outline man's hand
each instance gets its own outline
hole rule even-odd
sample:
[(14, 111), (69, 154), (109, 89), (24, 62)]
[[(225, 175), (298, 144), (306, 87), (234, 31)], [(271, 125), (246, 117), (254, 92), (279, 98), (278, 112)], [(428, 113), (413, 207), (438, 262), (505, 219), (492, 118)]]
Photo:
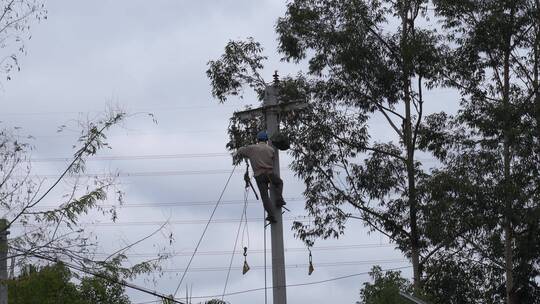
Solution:
[(237, 152), (239, 151), (236, 151), (232, 153), (232, 156), (233, 164), (237, 164), (241, 163), (241, 162), (243, 158), (243, 156), (242, 155)]

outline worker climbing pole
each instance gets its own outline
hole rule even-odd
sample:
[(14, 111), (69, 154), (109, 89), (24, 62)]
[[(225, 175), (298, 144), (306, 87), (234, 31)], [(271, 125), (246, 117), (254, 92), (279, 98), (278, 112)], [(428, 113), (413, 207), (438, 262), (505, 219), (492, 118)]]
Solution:
[[(263, 167), (266, 171), (260, 174), (267, 174), (257, 180), (262, 201), (265, 203), (264, 190), (268, 191), (268, 184), (270, 184), (270, 189), (267, 202), (265, 208), (272, 217), (268, 218), (271, 224), (272, 271), (273, 293), (273, 304), (286, 304), (286, 283), (283, 232), (282, 209), (284, 203), (281, 192), (282, 182), (281, 182), (279, 166), (279, 152), (277, 146), (267, 146), (272, 149), (264, 148), (261, 143), (260, 149), (256, 150), (265, 153), (269, 153), (273, 150), (271, 164), (264, 162)], [(280, 115), (283, 115), (290, 111), (297, 110), (305, 108), (307, 104), (303, 101), (279, 102), (279, 79), (276, 71), (274, 75), (274, 80), (273, 84), (266, 86), (262, 107), (258, 108), (234, 113), (237, 118), (247, 120), (252, 119), (262, 114), (265, 120), (266, 132), (258, 134), (258, 141), (266, 143), (270, 139), (272, 142), (272, 136), (279, 134)], [(247, 155), (252, 153), (243, 154), (248, 150), (240, 148), (238, 154), (249, 157), (253, 168), (255, 170), (253, 159)]]

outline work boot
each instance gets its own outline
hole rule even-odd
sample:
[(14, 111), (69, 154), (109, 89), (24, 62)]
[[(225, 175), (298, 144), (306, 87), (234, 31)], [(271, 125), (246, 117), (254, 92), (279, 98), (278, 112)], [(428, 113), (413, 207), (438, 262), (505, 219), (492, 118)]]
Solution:
[(270, 222), (271, 223), (277, 223), (277, 222), (274, 217), (275, 216), (269, 215), (266, 217), (266, 220)]

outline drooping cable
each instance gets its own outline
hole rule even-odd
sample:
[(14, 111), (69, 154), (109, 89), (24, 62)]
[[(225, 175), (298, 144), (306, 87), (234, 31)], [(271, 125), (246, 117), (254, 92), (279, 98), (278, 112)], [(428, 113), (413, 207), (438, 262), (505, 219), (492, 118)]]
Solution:
[(179, 283), (173, 295), (175, 297), (182, 284), (185, 277), (194, 258), (197, 253), (199, 247), (209, 226), (218, 207), (226, 190), (231, 179), (237, 166), (238, 165), (235, 165), (232, 170), (222, 191), (219, 197), (205, 226), (191, 257), (181, 278)]
[(244, 197), (245, 204), (243, 209), (239, 223), (233, 249), (230, 260), (225, 282), (222, 296), (221, 297), (222, 302), (224, 299), (232, 267), (236, 250), (241, 229), (243, 224), (244, 224), (244, 220), (245, 210), (249, 193), (249, 188), (245, 188)]
[[(321, 284), (350, 278), (360, 276), (367, 275), (372, 271), (367, 271), (365, 272), (355, 273), (351, 274), (327, 279), (318, 281), (300, 283), (292, 284), (288, 284), (281, 287), (297, 287)], [(248, 293), (265, 290), (272, 289), (276, 287), (271, 286), (267, 287), (256, 288), (227, 293), (225, 294), (226, 296), (243, 294)], [(409, 266), (405, 266), (383, 269), (383, 272), (411, 268), (410, 264)], [(204, 296), (195, 296), (191, 299), (206, 299), (218, 297), (218, 295), (206, 295)]]
[(140, 286), (125, 281), (120, 279), (111, 277), (105, 274), (93, 271), (84, 267), (80, 266), (55, 258), (41, 255), (37, 253), (22, 250), (14, 248), (10, 248), (11, 250), (15, 250), (29, 255), (39, 259), (46, 260), (50, 262), (57, 263), (61, 263), (67, 267), (81, 272), (87, 274), (106, 280), (107, 282), (119, 285), (158, 297), (162, 300), (166, 300), (171, 301), (171, 303), (185, 304), (177, 300), (169, 298), (170, 297), (156, 291)]
[[(264, 228), (263, 238), (264, 246), (263, 244), (264, 258), (264, 288), (265, 304), (268, 304), (268, 297), (267, 293), (268, 289), (267, 282), (267, 254), (266, 243), (267, 245), (266, 236), (266, 222), (263, 222), (263, 230)], [(266, 211), (263, 210), (263, 217), (266, 217)]]

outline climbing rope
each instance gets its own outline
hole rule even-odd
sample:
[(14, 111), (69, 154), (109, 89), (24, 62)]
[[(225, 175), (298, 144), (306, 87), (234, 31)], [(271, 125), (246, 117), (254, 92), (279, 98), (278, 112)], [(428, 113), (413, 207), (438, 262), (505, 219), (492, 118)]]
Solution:
[[(266, 247), (267, 243), (266, 238), (266, 224), (263, 220), (264, 235), (263, 233), (263, 240), (264, 246), (263, 244), (264, 258), (264, 290), (265, 300), (265, 304), (268, 304), (268, 297), (267, 272), (267, 251)], [(267, 211), (263, 210), (263, 218), (266, 218), (266, 212)]]
[(205, 226), (205, 227), (200, 237), (192, 255), (191, 256), (189, 261), (177, 287), (172, 297), (176, 297), (177, 293), (181, 286), (185, 277), (194, 258), (202, 241), (207, 230), (220, 203), (225, 192), (232, 177), (237, 166), (238, 165), (235, 165), (232, 170), (220, 195), (213, 209), (209, 219)]
[[(247, 208), (248, 204), (247, 195), (245, 195), (243, 213), (244, 224), (243, 227), (241, 243), (242, 247), (250, 247), (249, 229), (248, 225)], [(247, 238), (247, 246), (245, 241)], [(248, 192), (247, 188), (246, 190), (246, 194)]]
[[(234, 244), (224, 286), (223, 293), (221, 299), (223, 302), (226, 291), (228, 284), (236, 250), (241, 230), (242, 230), (242, 239), (241, 242), (244, 249), (243, 257), (244, 255), (243, 275), (249, 271), (249, 266), (247, 263), (247, 248), (244, 244), (244, 235), (247, 230), (247, 209), (250, 184), (253, 190), (249, 177), (249, 165), (246, 161), (246, 172), (244, 176), (244, 179), (246, 183), (244, 190), (244, 204)], [(249, 233), (248, 235), (248, 247), (249, 245)], [(244, 229), (241, 229), (242, 225), (244, 225)]]

